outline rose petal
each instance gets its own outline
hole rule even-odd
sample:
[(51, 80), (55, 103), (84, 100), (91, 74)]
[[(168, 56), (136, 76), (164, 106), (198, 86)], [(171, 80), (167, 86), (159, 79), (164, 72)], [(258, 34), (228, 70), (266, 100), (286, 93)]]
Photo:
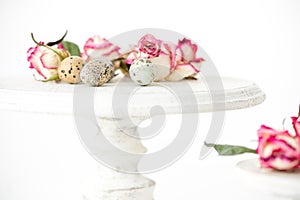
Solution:
[(269, 137), (270, 135), (274, 135), (281, 134), (288, 135), (290, 134), (286, 131), (278, 131), (272, 128), (265, 125), (261, 125), (260, 129), (257, 131), (258, 137)]
[(177, 65), (175, 69), (171, 73), (167, 78), (166, 76), (166, 80), (171, 81), (178, 81), (190, 76), (192, 76), (198, 73), (198, 69), (197, 71), (194, 66), (190, 64), (180, 64), (182, 65)]
[(119, 51), (120, 49), (121, 48), (113, 44), (106, 39), (101, 37), (97, 35), (93, 37), (88, 39), (86, 42), (84, 46), (84, 53), (83, 51), (82, 56), (85, 60), (92, 59), (90, 58), (92, 55), (92, 58), (97, 57), (104, 57), (110, 60), (114, 59), (120, 56), (121, 55)]
[(129, 55), (126, 57), (125, 63), (131, 65), (134, 60), (138, 58), (139, 54), (138, 50), (134, 49), (126, 53)]
[(84, 50), (95, 49), (105, 49), (113, 45), (113, 44), (108, 41), (107, 39), (103, 38), (102, 38), (98, 35), (97, 35), (93, 37), (88, 39), (85, 44), (84, 46)]
[(170, 71), (170, 60), (168, 55), (162, 55), (162, 54), (158, 57), (149, 58), (150, 61), (155, 64), (155, 65), (157, 69), (157, 75), (154, 81), (159, 81), (163, 80), (169, 75)]
[(298, 168), (299, 164), (299, 160), (295, 159), (291, 159), (287, 157), (283, 156), (279, 157), (270, 157), (269, 159), (265, 160), (261, 159), (261, 161), (262, 167), (275, 169), (276, 170), (290, 170)]
[[(295, 153), (300, 154), (300, 145), (299, 147), (298, 142), (299, 138), (298, 137), (283, 135), (277, 135), (276, 138), (277, 140), (281, 140), (285, 142), (288, 146), (287, 151), (292, 150), (294, 154)], [(294, 156), (296, 156), (295, 154)]]
[(175, 69), (176, 61), (176, 45), (172, 43), (168, 42), (166, 42), (165, 44), (164, 42), (164, 47), (166, 51), (166, 54), (170, 55), (169, 56), (169, 58), (171, 62), (170, 68), (171, 70)]
[(276, 158), (270, 162), (270, 166), (274, 169), (279, 170), (291, 170), (297, 168), (299, 164), (299, 161), (298, 160), (294, 160), (292, 161), (288, 159), (280, 158), (276, 157), (278, 158)]
[(41, 64), (43, 65), (43, 68), (52, 69), (57, 69), (60, 64), (60, 57), (56, 54), (53, 52), (45, 51), (45, 53), (44, 51), (40, 57)]
[(191, 40), (189, 40), (185, 38), (182, 38), (184, 39), (178, 41), (177, 49), (176, 53), (181, 56), (181, 61), (185, 62), (189, 62), (194, 60), (196, 57), (196, 53), (198, 48), (196, 44), (192, 44)]
[[(270, 156), (274, 153), (276, 152), (278, 153), (279, 151), (282, 155), (283, 154), (288, 157), (297, 157), (299, 154), (299, 148), (297, 149), (293, 146), (291, 144), (297, 143), (296, 141), (289, 143), (291, 141), (287, 141), (282, 139), (276, 138), (277, 139), (270, 140), (266, 143), (261, 154), (260, 155), (261, 157), (266, 158)], [(292, 137), (291, 139), (293, 139)]]
[(300, 121), (298, 121), (299, 117), (291, 117), (294, 130), (295, 130), (296, 135), (300, 136)]
[[(27, 52), (27, 61), (31, 62), (29, 61), (31, 60), (33, 55), (36, 53), (38, 46), (34, 47), (30, 47)], [(32, 68), (34, 67), (30, 65), (30, 68)]]
[(41, 46), (38, 46), (30, 48), (27, 52), (28, 56), (27, 59), (30, 63), (30, 68), (35, 69), (34, 74), (35, 78), (38, 80), (46, 80), (56, 75), (57, 74), (57, 70), (56, 70), (60, 63), (60, 57), (51, 50), (50, 50), (45, 47)]

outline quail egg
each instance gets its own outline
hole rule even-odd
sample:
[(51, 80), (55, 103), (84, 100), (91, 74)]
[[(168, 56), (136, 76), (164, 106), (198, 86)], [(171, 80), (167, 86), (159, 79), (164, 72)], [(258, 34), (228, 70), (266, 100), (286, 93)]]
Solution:
[(157, 74), (156, 67), (149, 59), (144, 58), (140, 58), (135, 60), (134, 61), (131, 65), (129, 71), (130, 78), (136, 83), (140, 85), (144, 86), (148, 85), (152, 83), (156, 77)]
[(113, 73), (112, 74), (113, 68), (113, 67), (112, 63), (109, 61), (110, 60), (98, 58), (100, 59), (94, 59), (88, 62), (83, 68), (80, 73), (80, 77), (82, 81), (86, 84), (93, 86), (100, 86), (109, 81), (112, 77)]
[(83, 66), (84, 62), (81, 57), (77, 56), (72, 56), (68, 57), (63, 60), (58, 68), (58, 75), (61, 80), (68, 83), (79, 83), (80, 81), (80, 72)]

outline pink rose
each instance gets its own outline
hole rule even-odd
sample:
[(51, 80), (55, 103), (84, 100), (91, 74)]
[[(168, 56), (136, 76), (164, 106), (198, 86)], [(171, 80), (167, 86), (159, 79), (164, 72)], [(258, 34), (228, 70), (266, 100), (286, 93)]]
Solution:
[(162, 42), (161, 40), (157, 40), (153, 35), (147, 34), (140, 39), (138, 43), (138, 47), (139, 51), (146, 54), (149, 58), (152, 57), (158, 57), (161, 50), (161, 46)]
[(84, 46), (84, 51), (81, 56), (82, 56), (83, 59), (88, 60), (92, 59), (96, 57), (104, 57), (108, 59), (108, 60), (112, 60), (119, 57), (121, 55), (119, 51), (120, 49), (121, 48), (113, 44), (106, 39), (101, 37), (97, 35), (96, 36), (89, 38), (86, 42)]
[(177, 45), (173, 43), (169, 42), (165, 42), (155, 38), (153, 35), (147, 34), (140, 39), (137, 46), (134, 47), (129, 53), (126, 59), (126, 64), (131, 64), (135, 59), (140, 58), (147, 58), (153, 62), (156, 65), (158, 74), (155, 80), (156, 81), (164, 80), (175, 81), (181, 80), (187, 77), (193, 76), (197, 74), (200, 70), (200, 66), (204, 59), (196, 57), (197, 49), (197, 45), (192, 43), (191, 40), (184, 38), (183, 40), (179, 40)]
[(70, 55), (68, 51), (51, 47), (48, 48), (44, 46), (35, 46), (37, 47), (32, 47), (28, 49), (27, 54), (27, 59), (29, 63), (30, 61), (30, 67), (31, 69), (35, 69), (34, 74), (35, 78), (38, 80), (45, 81), (51, 79), (55, 79), (57, 76), (57, 68), (59, 67), (60, 63), (62, 60)]
[(295, 133), (291, 133), (286, 130), (282, 131), (278, 131), (266, 126), (262, 125), (258, 132), (259, 142), (257, 150), (256, 150), (260, 157), (261, 166), (265, 168), (272, 168), (278, 170), (290, 170), (299, 168), (300, 164), (300, 121), (297, 121), (298, 118), (292, 117)]
[(169, 48), (169, 51), (172, 56), (171, 65), (171, 71), (170, 75), (165, 78), (168, 80), (175, 81), (183, 79), (183, 78), (195, 76), (196, 74), (200, 72), (201, 65), (204, 60), (202, 57), (197, 58), (196, 55), (198, 49), (197, 45), (192, 43), (191, 41), (185, 38), (183, 39), (178, 41), (178, 43), (175, 48), (173, 47)]

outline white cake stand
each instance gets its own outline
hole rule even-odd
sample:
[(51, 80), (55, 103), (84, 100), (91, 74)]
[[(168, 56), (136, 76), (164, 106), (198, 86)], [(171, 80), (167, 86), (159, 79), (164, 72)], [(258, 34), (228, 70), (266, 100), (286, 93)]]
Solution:
[[(114, 117), (112, 102), (117, 85), (122, 81), (125, 90), (128, 86), (132, 87), (134, 83), (125, 77), (119, 77), (102, 87), (95, 88), (94, 105), (95, 115), (99, 124), (101, 124), (103, 134), (106, 136), (113, 145), (127, 152), (141, 154), (145, 153), (146, 149), (142, 144), (136, 131), (138, 124), (142, 121), (150, 117), (151, 109), (154, 105), (158, 104), (163, 108), (163, 112), (157, 111), (153, 115), (163, 114), (182, 113), (182, 110), (186, 113), (212, 112), (222, 110), (240, 109), (250, 107), (259, 104), (264, 101), (265, 95), (256, 84), (250, 81), (232, 78), (222, 78), (224, 90), (220, 90), (212, 84), (218, 79), (214, 77), (199, 78), (198, 80), (187, 80), (179, 82), (169, 82), (155, 83), (146, 87), (137, 87), (132, 96), (128, 110), (129, 116), (133, 118), (136, 125), (126, 126), (121, 127), (115, 122), (122, 119)], [(53, 82), (45, 83), (35, 81), (30, 77), (4, 77), (0, 78), (0, 110), (17, 113), (37, 113), (44, 116), (68, 116), (72, 118), (74, 114), (73, 109), (74, 91), (77, 86), (63, 83), (58, 84)], [(152, 200), (155, 182), (145, 177), (138, 173), (130, 174), (122, 172), (122, 166), (113, 166), (121, 170), (110, 169), (99, 163), (98, 172), (90, 179), (86, 183), (83, 188), (83, 199), (88, 200), (114, 200), (118, 199), (125, 200)], [(197, 109), (188, 109), (190, 107), (195, 108), (188, 100), (183, 104), (177, 101), (176, 96), (169, 88), (180, 88), (187, 83), (192, 90), (182, 91), (184, 95), (190, 95), (191, 91), (195, 96)], [(94, 157), (104, 153), (102, 147), (97, 146), (97, 141), (93, 147), (86, 147), (90, 154)], [(126, 129), (131, 135), (124, 134), (123, 129)], [(26, 121), (30, 122), (31, 118), (26, 116)], [(98, 135), (89, 135), (95, 138), (96, 142)], [(137, 165), (139, 160), (135, 160), (134, 164)], [(75, 131), (70, 126), (69, 130)], [(21, 130), (24, 131), (36, 131), (34, 130)], [(184, 105), (187, 109), (182, 109)], [(57, 127), (58, 132), (61, 127)], [(53, 133), (56, 134), (63, 134), (65, 133)], [(211, 102), (214, 97), (214, 103)], [(138, 137), (132, 137), (133, 134)]]

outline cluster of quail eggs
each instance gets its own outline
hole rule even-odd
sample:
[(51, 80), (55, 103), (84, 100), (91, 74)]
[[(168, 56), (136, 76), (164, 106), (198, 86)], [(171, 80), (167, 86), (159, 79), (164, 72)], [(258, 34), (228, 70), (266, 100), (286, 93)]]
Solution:
[(114, 75), (113, 65), (110, 61), (103, 58), (96, 58), (92, 60), (91, 60), (85, 64), (84, 60), (81, 57), (77, 56), (71, 56), (64, 59), (58, 69), (58, 75), (60, 79), (61, 80), (68, 83), (74, 83), (72, 84), (78, 83), (81, 81), (86, 84), (93, 86), (100, 86), (109, 81)]
[[(111, 80), (114, 76), (114, 67), (111, 61), (104, 58), (92, 58), (89, 62), (85, 63), (81, 57), (77, 56), (71, 56), (64, 59), (58, 69), (58, 75), (60, 79), (65, 82), (74, 84), (82, 82), (91, 86), (100, 86), (106, 83)], [(129, 75), (132, 80), (137, 84), (143, 86), (151, 84), (154, 80), (157, 74), (156, 67), (149, 59), (141, 58), (135, 60), (131, 65), (129, 71)]]

